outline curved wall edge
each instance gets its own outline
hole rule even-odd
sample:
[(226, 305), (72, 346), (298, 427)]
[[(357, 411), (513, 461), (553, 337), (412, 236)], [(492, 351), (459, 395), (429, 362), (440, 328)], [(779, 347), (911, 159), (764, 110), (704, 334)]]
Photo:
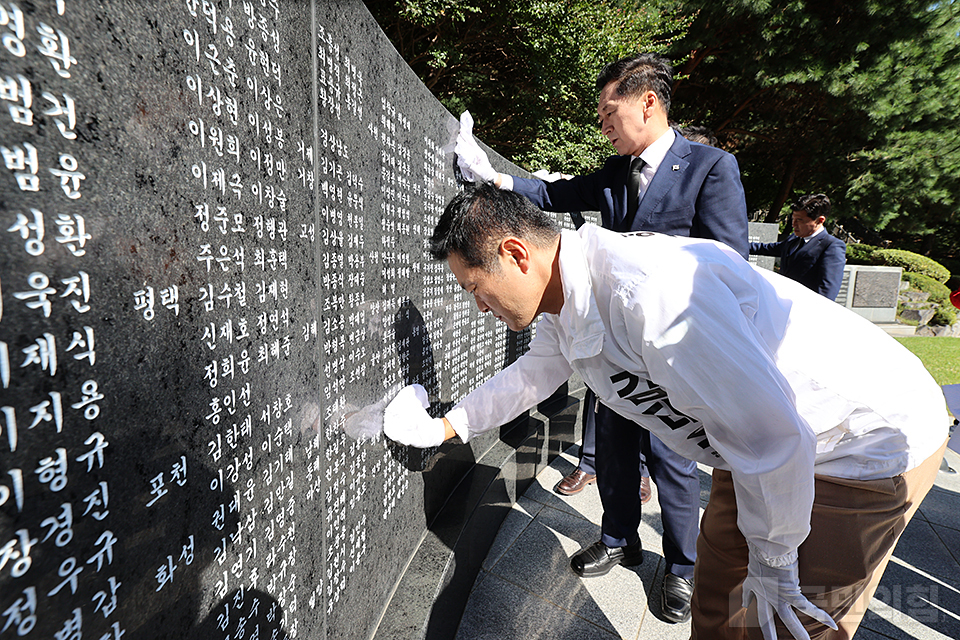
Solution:
[(572, 390), (565, 385), (534, 412), (504, 427), (500, 442), (479, 459), (451, 494), (449, 500), (428, 529), (396, 586), (393, 597), (386, 607), (373, 639), (441, 640), (455, 637), (463, 611), (478, 575), (503, 522), (517, 500), (535, 480), (536, 475), (562, 451), (581, 438), (580, 418), (584, 387)]

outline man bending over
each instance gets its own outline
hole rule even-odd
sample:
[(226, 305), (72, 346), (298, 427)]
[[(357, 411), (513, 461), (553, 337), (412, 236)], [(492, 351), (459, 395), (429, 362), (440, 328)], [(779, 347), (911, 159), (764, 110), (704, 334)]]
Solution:
[[(430, 418), (424, 389), (408, 386), (386, 407), (384, 433), (400, 443), (430, 448), (457, 434), (462, 440), (505, 423), (546, 398), (575, 370), (606, 406), (650, 430), (681, 455), (714, 467), (711, 497), (702, 520), (692, 602), (692, 638), (850, 638), (854, 634), (901, 532), (933, 483), (946, 442), (948, 423), (942, 393), (917, 358), (871, 323), (787, 278), (753, 267), (733, 250), (715, 241), (674, 237), (648, 232), (617, 233), (591, 225), (560, 233), (554, 221), (522, 196), (483, 183), (456, 196), (446, 208), (431, 238), (433, 257), (446, 260), (458, 283), (475, 298), (481, 312), (489, 311), (516, 331), (543, 314), (528, 353), (465, 397), (443, 418)], [(830, 327), (811, 344), (810, 327)]]

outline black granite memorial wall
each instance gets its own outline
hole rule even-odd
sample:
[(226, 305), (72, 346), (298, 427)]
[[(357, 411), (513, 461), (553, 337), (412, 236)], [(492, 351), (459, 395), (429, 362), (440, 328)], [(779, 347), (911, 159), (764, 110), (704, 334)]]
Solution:
[(477, 568), (510, 503), (548, 459), (573, 438), (577, 402), (564, 389), (535, 413), (473, 441), (422, 451), (396, 446), (379, 435), (383, 405), (404, 384), (420, 382), (439, 412), (522, 353), (530, 333), (514, 334), (479, 313), (443, 265), (429, 261), (424, 241), (457, 188), (451, 150), (457, 124), (400, 59), (360, 1), (198, 0), (160, 1), (2, 0), (0, 19), (0, 393), (0, 638), (188, 638), (219, 639), (452, 637)]
[[(767, 243), (776, 242), (779, 234), (779, 225), (773, 223), (749, 222), (748, 233), (749, 241)], [(750, 262), (761, 268), (773, 270), (776, 258), (769, 256), (750, 255), (748, 259)]]

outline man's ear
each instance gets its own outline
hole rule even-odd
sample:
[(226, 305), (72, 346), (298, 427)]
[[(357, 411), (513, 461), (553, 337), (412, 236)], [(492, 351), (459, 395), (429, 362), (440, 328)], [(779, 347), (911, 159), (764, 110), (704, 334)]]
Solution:
[(816, 221), (817, 226), (821, 226), (825, 224), (825, 216), (819, 216)]
[(646, 91), (641, 98), (641, 104), (644, 110), (658, 108), (659, 100), (655, 92), (651, 90)]
[(500, 255), (515, 263), (521, 270), (524, 274), (530, 269), (530, 251), (528, 246), (525, 241), (517, 237), (509, 236), (501, 241), (499, 248)]

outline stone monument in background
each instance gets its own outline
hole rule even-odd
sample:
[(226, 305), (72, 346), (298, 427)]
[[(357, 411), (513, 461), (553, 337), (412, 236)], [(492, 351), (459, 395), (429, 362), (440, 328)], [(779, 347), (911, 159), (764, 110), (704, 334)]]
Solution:
[(0, 4), (0, 153), (0, 565), (0, 638), (189, 638), (218, 639), (451, 637), (484, 551), (510, 504), (552, 454), (573, 440), (576, 401), (563, 390), (539, 412), (469, 443), (420, 452), (396, 446), (377, 434), (383, 405), (403, 385), (419, 381), (442, 410), (520, 354), (529, 340), (480, 315), (442, 264), (429, 261), (424, 242), (457, 186), (450, 147), (458, 125), (404, 64), (360, 1), (218, 0), (138, 1), (6, 0)]

